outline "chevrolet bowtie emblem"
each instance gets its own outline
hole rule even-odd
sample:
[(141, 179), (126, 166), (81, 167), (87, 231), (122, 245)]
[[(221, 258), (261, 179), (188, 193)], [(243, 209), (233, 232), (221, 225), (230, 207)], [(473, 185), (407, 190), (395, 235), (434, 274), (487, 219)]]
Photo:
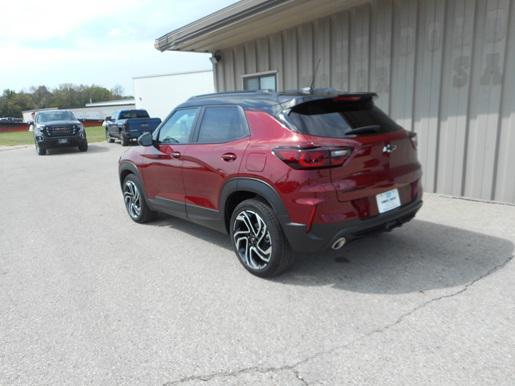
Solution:
[(383, 147), (383, 153), (391, 153), (397, 149), (397, 147), (396, 145), (388, 144)]

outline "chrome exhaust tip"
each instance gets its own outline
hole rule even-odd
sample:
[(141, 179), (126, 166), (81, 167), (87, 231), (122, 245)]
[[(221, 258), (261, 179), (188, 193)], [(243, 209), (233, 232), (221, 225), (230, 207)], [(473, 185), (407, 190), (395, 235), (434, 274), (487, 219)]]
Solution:
[(331, 247), (334, 250), (338, 250), (342, 248), (345, 245), (347, 241), (345, 237), (341, 237), (334, 241)]

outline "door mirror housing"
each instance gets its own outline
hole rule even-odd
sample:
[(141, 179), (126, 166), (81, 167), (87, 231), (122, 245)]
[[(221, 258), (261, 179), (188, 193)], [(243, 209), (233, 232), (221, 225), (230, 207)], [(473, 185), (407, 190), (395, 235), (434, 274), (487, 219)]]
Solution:
[(152, 134), (149, 132), (145, 132), (138, 137), (137, 142), (140, 146), (148, 147), (153, 145), (153, 141)]

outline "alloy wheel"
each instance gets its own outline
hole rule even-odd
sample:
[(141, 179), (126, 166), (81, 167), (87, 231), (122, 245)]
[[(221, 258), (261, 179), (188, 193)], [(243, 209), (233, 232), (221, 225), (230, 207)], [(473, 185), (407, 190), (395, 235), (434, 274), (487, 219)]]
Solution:
[(130, 216), (135, 219), (139, 218), (141, 211), (141, 195), (139, 190), (136, 184), (133, 181), (129, 180), (125, 182), (124, 191), (124, 199), (127, 210)]
[(272, 254), (272, 242), (270, 232), (264, 220), (254, 211), (248, 210), (244, 210), (237, 215), (234, 221), (233, 228), (233, 241), (237, 252), (242, 262), (251, 269), (257, 270), (265, 268), (270, 261)]

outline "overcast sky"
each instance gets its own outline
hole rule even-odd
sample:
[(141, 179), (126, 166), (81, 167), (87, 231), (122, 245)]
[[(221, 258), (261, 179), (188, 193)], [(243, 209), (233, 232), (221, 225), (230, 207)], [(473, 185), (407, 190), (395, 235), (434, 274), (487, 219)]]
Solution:
[(132, 93), (132, 77), (136, 76), (206, 69), (210, 69), (209, 55), (201, 54), (166, 52), (161, 53), (154, 48), (154, 39), (170, 31), (235, 2), (235, 0), (74, 0), (11, 0), (2, 2), (0, 18), (0, 91), (9, 88), (17, 91), (38, 85), (57, 86), (62, 83), (89, 84), (93, 83), (110, 88), (120, 84), (127, 95)]

